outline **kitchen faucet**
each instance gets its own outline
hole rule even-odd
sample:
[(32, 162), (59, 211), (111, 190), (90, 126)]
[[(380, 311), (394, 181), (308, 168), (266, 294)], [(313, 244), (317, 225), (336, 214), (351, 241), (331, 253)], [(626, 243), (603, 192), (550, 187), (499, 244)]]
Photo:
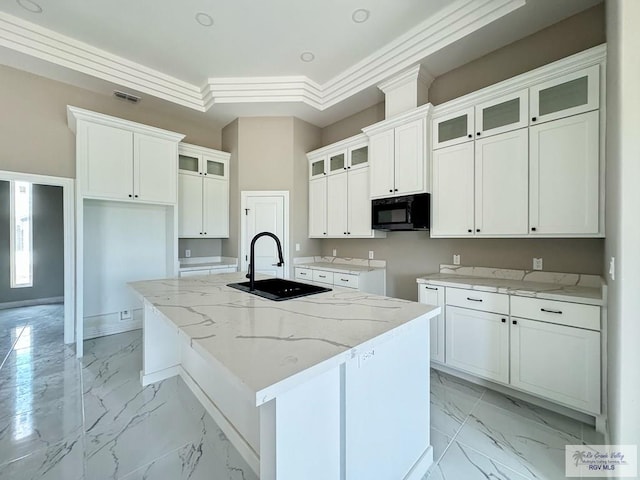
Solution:
[(284, 261), (283, 257), (281, 244), (280, 241), (276, 235), (270, 232), (264, 231), (254, 236), (251, 242), (250, 247), (250, 261), (248, 271), (246, 278), (248, 278), (250, 282), (250, 287), (249, 291), (255, 291), (255, 269), (254, 260), (255, 248), (255, 244), (258, 239), (263, 236), (268, 236), (274, 239), (276, 243), (278, 251), (279, 261), (276, 265), (279, 267), (284, 265)]

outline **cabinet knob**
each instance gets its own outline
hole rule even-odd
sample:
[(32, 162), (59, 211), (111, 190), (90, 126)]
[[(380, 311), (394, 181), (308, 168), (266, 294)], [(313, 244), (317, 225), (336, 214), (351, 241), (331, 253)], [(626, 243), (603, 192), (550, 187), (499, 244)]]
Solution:
[(207, 173), (207, 172), (205, 172), (204, 174), (206, 177)]
[(480, 232), (480, 229), (476, 229), (476, 232)]
[(348, 232), (346, 233), (349, 235), (352, 233)]
[(134, 198), (138, 198), (139, 197), (136, 193), (136, 195), (134, 195)]
[(532, 121), (535, 121), (533, 122), (537, 121), (537, 117), (532, 117)]
[(325, 233), (324, 231), (323, 235), (327, 235), (326, 231)]
[(204, 235), (207, 235), (207, 232), (204, 232)]
[(512, 324), (515, 325), (517, 325), (517, 320), (512, 320)]
[(347, 167), (343, 167), (343, 170), (347, 170)]
[(472, 229), (468, 229), (468, 232), (471, 233), (472, 233)]
[(326, 175), (326, 172), (323, 172), (323, 175)]
[(396, 192), (399, 190), (397, 188), (393, 190)]
[(475, 135), (480, 136), (481, 134), (481, 132), (477, 132), (477, 134)]
[(342, 233), (345, 235), (348, 233), (346, 231)]
[(468, 138), (472, 138), (472, 134), (468, 134)]
[(391, 189), (388, 191), (391, 193), (394, 191)]
[(532, 231), (536, 231), (536, 227), (531, 227), (531, 229)]
[(129, 194), (128, 197), (131, 198), (132, 198), (132, 194)]
[(199, 175), (203, 175), (203, 173), (201, 172), (199, 172)]
[(502, 323), (506, 323), (506, 319), (504, 318), (502, 318), (501, 321)]
[(347, 169), (351, 169), (351, 166), (348, 166)]

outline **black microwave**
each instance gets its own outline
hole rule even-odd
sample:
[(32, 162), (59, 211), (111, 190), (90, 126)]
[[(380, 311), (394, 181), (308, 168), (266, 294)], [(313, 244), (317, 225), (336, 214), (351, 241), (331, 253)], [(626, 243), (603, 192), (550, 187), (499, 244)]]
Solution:
[(395, 231), (422, 230), (428, 230), (430, 227), (430, 193), (419, 194), (372, 200), (372, 228), (376, 230)]

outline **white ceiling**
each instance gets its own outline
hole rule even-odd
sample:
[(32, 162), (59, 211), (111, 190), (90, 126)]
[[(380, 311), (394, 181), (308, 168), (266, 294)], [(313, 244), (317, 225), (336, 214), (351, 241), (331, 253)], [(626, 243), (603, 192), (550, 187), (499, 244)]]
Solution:
[[(205, 112), (223, 125), (237, 116), (268, 115), (295, 115), (321, 127), (378, 102), (383, 98), (376, 84), (419, 62), (436, 76), (594, 5), (602, 0), (431, 0), (109, 0), (4, 0), (0, 8), (0, 63), (108, 94), (116, 87), (138, 94), (151, 103), (166, 102)], [(351, 16), (356, 9), (366, 9), (371, 13), (366, 23), (355, 23)], [(199, 12), (210, 15), (214, 23), (208, 28), (195, 22)], [(307, 63), (299, 59), (302, 52), (313, 52), (315, 60)], [(29, 11), (40, 6), (42, 13)]]

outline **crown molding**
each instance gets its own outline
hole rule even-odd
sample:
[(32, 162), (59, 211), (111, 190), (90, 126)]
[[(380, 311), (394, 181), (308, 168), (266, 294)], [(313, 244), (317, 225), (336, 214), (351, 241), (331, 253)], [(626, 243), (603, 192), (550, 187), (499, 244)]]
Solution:
[(428, 119), (432, 113), (434, 106), (430, 103), (425, 104), (416, 108), (381, 121), (372, 125), (362, 128), (362, 131), (369, 137), (389, 130), (390, 129), (403, 125), (411, 121), (421, 119)]
[(202, 112), (206, 111), (216, 104), (280, 102), (295, 102), (307, 104), (321, 112), (368, 88), (373, 87), (417, 64), (430, 55), (524, 5), (526, 0), (457, 0), (385, 46), (322, 85), (305, 76), (209, 78), (199, 87), (71, 38), (10, 15), (0, 12), (0, 46), (20, 52), (84, 74), (92, 76)]
[(393, 77), (388, 80), (377, 85), (382, 92), (386, 94), (389, 92), (410, 82), (416, 81), (423, 84), (427, 88), (431, 85), (435, 78), (434, 76), (430, 74), (424, 66), (420, 65), (417, 65)]

